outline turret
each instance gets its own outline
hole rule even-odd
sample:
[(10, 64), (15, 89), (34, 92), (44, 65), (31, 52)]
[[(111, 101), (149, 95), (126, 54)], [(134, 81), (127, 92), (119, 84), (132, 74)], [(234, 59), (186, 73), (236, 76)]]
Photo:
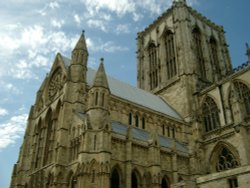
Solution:
[(72, 64), (76, 64), (85, 65), (83, 66), (87, 67), (88, 56), (88, 52), (85, 38), (84, 30), (83, 30), (81, 35), (75, 47), (72, 52)]
[(100, 65), (96, 73), (92, 88), (90, 90), (88, 94), (89, 95), (88, 108), (88, 113), (90, 120), (90, 126), (94, 129), (101, 129), (105, 126), (107, 126), (108, 125), (104, 125), (107, 119), (105, 118), (110, 115), (109, 114), (108, 108), (109, 98), (109, 94), (110, 94), (108, 82), (103, 63), (103, 59), (102, 57)]

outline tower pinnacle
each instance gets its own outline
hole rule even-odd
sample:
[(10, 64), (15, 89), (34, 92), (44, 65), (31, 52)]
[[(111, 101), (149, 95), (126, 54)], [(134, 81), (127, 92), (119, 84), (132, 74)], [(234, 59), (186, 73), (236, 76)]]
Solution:
[(103, 60), (104, 62), (104, 58), (101, 58), (100, 60), (100, 64), (95, 77), (94, 84), (92, 84), (96, 87), (100, 87), (109, 88), (108, 83), (107, 77), (105, 72), (104, 65)]

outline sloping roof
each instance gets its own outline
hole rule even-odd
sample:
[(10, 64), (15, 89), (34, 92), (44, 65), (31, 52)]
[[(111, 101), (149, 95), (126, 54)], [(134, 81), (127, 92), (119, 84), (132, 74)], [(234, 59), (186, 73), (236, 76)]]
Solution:
[[(146, 142), (148, 142), (151, 138), (150, 139), (150, 134), (148, 131), (136, 128), (137, 127), (132, 127), (131, 133), (132, 139), (141, 141)], [(129, 127), (128, 125), (125, 125), (118, 122), (112, 122), (112, 130), (113, 132), (123, 136), (127, 136)], [(173, 139), (160, 135), (158, 135), (159, 141), (160, 146), (163, 147), (170, 149), (172, 149), (173, 145)], [(184, 145), (181, 143), (177, 141), (175, 141), (176, 148), (177, 152), (180, 152), (187, 155), (188, 153), (188, 148)]]
[[(169, 105), (160, 97), (143, 90), (135, 87), (109, 76), (107, 76), (108, 80), (109, 87), (112, 95), (116, 96), (142, 106), (146, 107), (155, 111), (159, 112), (177, 119), (182, 120), (182, 117)], [(87, 77), (87, 82), (89, 86), (92, 86), (96, 71), (90, 68), (88, 68)]]
[[(112, 95), (113, 95), (131, 102), (161, 113), (177, 119), (179, 120), (183, 120), (183, 118), (168, 104), (160, 97), (156, 95), (151, 94), (151, 93), (133, 86), (109, 76), (107, 76), (109, 88)], [(88, 67), (87, 76), (87, 83), (89, 86), (93, 86), (93, 84), (95, 77), (97, 71), (92, 69)], [(62, 56), (66, 68), (69, 67), (70, 63), (71, 60), (69, 58)]]

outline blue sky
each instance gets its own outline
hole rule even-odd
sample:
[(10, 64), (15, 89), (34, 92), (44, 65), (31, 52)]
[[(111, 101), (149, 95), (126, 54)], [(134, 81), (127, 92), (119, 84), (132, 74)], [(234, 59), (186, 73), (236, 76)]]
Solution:
[[(12, 168), (17, 159), (25, 128), (27, 115), (30, 107), (34, 102), (36, 93), (45, 76), (49, 71), (57, 52), (59, 52), (66, 56), (70, 57), (71, 51), (80, 35), (82, 29), (84, 29), (90, 56), (88, 64), (90, 67), (97, 68), (100, 57), (104, 57), (105, 61), (105, 68), (108, 74), (136, 86), (136, 33), (142, 30), (171, 5), (172, 0), (76, 0), (69, 1), (65, 0), (56, 0), (52, 1), (46, 0), (41, 1), (37, 0), (9, 0), (0, 2), (0, 105), (0, 188), (7, 188), (9, 185)], [(247, 61), (245, 54), (245, 42), (250, 42), (250, 23), (248, 14), (250, 5), (250, 0), (187, 0), (188, 4), (216, 23), (224, 26), (233, 64), (237, 66)]]

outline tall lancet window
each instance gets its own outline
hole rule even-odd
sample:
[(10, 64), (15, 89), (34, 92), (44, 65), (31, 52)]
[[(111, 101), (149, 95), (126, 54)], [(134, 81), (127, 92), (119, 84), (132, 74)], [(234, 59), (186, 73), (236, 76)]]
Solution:
[(177, 74), (176, 58), (175, 54), (174, 41), (174, 36), (172, 32), (171, 31), (167, 31), (165, 34), (164, 40), (165, 44), (166, 60), (167, 74), (167, 78), (169, 79), (173, 77)]
[(216, 72), (217, 73), (221, 74), (220, 73), (220, 68), (219, 63), (218, 52), (216, 40), (212, 37), (210, 40), (209, 44), (210, 46), (211, 57), (212, 65), (213, 65)]
[(205, 126), (205, 132), (208, 132), (213, 130), (219, 127), (220, 125), (219, 114), (219, 110), (216, 104), (212, 98), (207, 96), (202, 106), (203, 121)]
[(158, 69), (157, 56), (157, 52), (156, 47), (154, 43), (151, 43), (149, 46), (148, 50), (149, 60), (149, 65), (150, 69), (149, 73), (150, 81), (150, 88), (153, 89), (157, 87), (158, 85)]
[(197, 61), (198, 69), (198, 73), (200, 77), (206, 79), (206, 75), (205, 62), (203, 54), (202, 45), (202, 40), (201, 33), (199, 29), (199, 28), (195, 27), (197, 28), (194, 28), (192, 34), (193, 34), (193, 38), (195, 47), (195, 52)]
[(248, 85), (246, 85), (241, 82), (237, 81), (233, 83), (235, 84), (234, 85), (236, 89), (238, 96), (245, 108), (246, 115), (250, 116), (250, 89), (246, 86)]

